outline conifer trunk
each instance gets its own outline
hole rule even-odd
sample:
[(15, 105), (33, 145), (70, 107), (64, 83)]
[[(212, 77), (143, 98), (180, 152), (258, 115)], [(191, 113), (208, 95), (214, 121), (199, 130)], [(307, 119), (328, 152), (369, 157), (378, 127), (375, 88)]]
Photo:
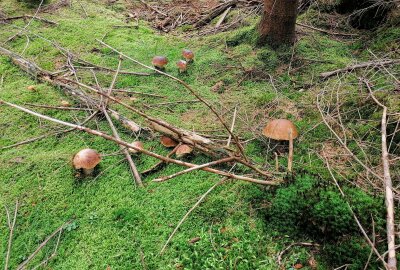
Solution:
[(262, 45), (268, 44), (274, 47), (285, 44), (290, 44), (294, 42), (295, 38), (295, 27), (297, 12), (298, 0), (264, 0), (264, 13), (262, 17), (261, 21), (259, 25), (259, 35), (260, 33), (259, 43)]

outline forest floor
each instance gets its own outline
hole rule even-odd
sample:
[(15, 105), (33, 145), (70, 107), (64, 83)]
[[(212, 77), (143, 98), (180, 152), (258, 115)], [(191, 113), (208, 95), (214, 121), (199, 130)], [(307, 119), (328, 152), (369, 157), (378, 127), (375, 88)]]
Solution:
[[(152, 179), (180, 171), (180, 166), (170, 164), (158, 172), (144, 177), (145, 188), (135, 187), (129, 168), (120, 153), (118, 145), (79, 131), (54, 136), (18, 147), (1, 149), (6, 146), (59, 129), (56, 125), (4, 106), (0, 106), (0, 206), (12, 210), (17, 199), (19, 207), (10, 256), (10, 270), (18, 267), (57, 227), (71, 220), (59, 240), (57, 254), (44, 269), (279, 269), (277, 254), (292, 243), (305, 242), (324, 244), (305, 231), (297, 233), (271, 225), (278, 215), (300, 225), (292, 216), (305, 214), (290, 212), (286, 218), (283, 208), (271, 211), (275, 195), (291, 191), (289, 184), (277, 190), (235, 180), (227, 180), (210, 193), (205, 200), (188, 218), (175, 236), (163, 255), (158, 254), (179, 220), (205, 192), (219, 180), (219, 176), (202, 171), (195, 171), (162, 183), (153, 183)], [(238, 113), (234, 132), (247, 141), (245, 152), (266, 170), (274, 170), (274, 156), (268, 142), (261, 134), (262, 127), (272, 118), (287, 118), (295, 123), (301, 136), (295, 141), (294, 170), (296, 174), (294, 182), (310, 178), (316, 179), (318, 188), (337, 192), (326, 166), (326, 158), (341, 178), (341, 183), (361, 190), (383, 205), (380, 184), (367, 182), (370, 178), (343, 150), (324, 123), (317, 106), (317, 96), (324, 91), (323, 110), (335, 110), (335, 102), (342, 101), (343, 122), (354, 133), (342, 133), (349, 138), (361, 138), (373, 157), (368, 159), (373, 166), (379, 167), (379, 135), (374, 129), (379, 126), (381, 111), (368, 97), (368, 91), (360, 85), (360, 77), (370, 80), (391, 111), (398, 111), (400, 85), (396, 84), (400, 69), (399, 65), (376, 69), (370, 67), (322, 81), (319, 73), (378, 58), (398, 59), (400, 55), (400, 28), (388, 27), (373, 31), (361, 31), (343, 27), (328, 31), (352, 33), (356, 36), (329, 34), (299, 26), (295, 47), (277, 50), (254, 46), (254, 28), (260, 16), (250, 15), (238, 29), (216, 34), (188, 37), (188, 29), (183, 27), (170, 34), (160, 33), (148, 22), (139, 19), (139, 27), (122, 27), (133, 7), (121, 0), (113, 4), (84, 0), (38, 15), (58, 23), (52, 26), (35, 20), (26, 28), (32, 31), (4, 44), (6, 40), (27, 23), (21, 20), (0, 24), (0, 44), (32, 60), (45, 69), (54, 71), (65, 65), (59, 51), (46, 41), (33, 35), (38, 34), (61, 45), (85, 60), (115, 69), (118, 63), (118, 55), (101, 45), (96, 38), (149, 65), (154, 55), (164, 55), (171, 59), (166, 71), (182, 79), (218, 108), (219, 113), (230, 123), (236, 106)], [(160, 75), (140, 76), (119, 74), (116, 87), (165, 96), (161, 98), (139, 95), (122, 95), (118, 97), (159, 118), (189, 130), (226, 137), (215, 117), (200, 102), (162, 105), (166, 102), (186, 101), (195, 99), (182, 86)], [(35, 81), (5, 57), (0, 56), (0, 99), (26, 106), (33, 103), (58, 106), (63, 99), (77, 107), (73, 99), (51, 85)], [(301, 262), (303, 269), (314, 269), (311, 261), (316, 260), (319, 269), (333, 269), (349, 262), (347, 250), (337, 251), (343, 258), (337, 260), (328, 258), (323, 247), (294, 246), (283, 257), (283, 269), (288, 269)], [(95, 148), (104, 155), (97, 177), (77, 181), (70, 160), (81, 148)], [(299, 23), (325, 28), (344, 18), (310, 10), (299, 16)], [(62, 120), (78, 123), (88, 116), (87, 111), (64, 111), (30, 107), (36, 111)], [(32, 14), (33, 10), (17, 0), (2, 0), (0, 4), (0, 11), (9, 16)], [(175, 66), (184, 47), (195, 51), (196, 57), (187, 74), (179, 74)], [(9, 234), (6, 213), (0, 210), (0, 267), (6, 254)], [(399, 156), (400, 142), (397, 134), (399, 120), (398, 113), (389, 122), (393, 130), (391, 154)], [(29, 264), (30, 270), (51, 254), (57, 242), (55, 237)], [(160, 146), (157, 137), (144, 139), (145, 148), (165, 155), (170, 151)], [(140, 172), (150, 167), (158, 160), (144, 155), (133, 157)], [(111, 130), (104, 119), (97, 118), (86, 125), (110, 134)], [(399, 159), (392, 164), (394, 183), (400, 182)], [(114, 74), (97, 74), (100, 84), (109, 85)], [(193, 155), (184, 159), (199, 164), (210, 160), (202, 155)], [(123, 60), (123, 69), (144, 72), (149, 71)], [(330, 220), (341, 222), (334, 208), (327, 209)], [(346, 232), (339, 240), (326, 239), (329, 244), (345, 241), (351, 234)], [(80, 80), (94, 82), (89, 72), (82, 72)], [(121, 131), (121, 137), (128, 141), (135, 141), (131, 133)], [(283, 171), (287, 162), (286, 155), (282, 155), (279, 162)], [(360, 250), (369, 250), (365, 242), (360, 244)], [(302, 203), (294, 196), (293, 204)], [(31, 84), (36, 91), (26, 90)], [(355, 141), (350, 147), (356, 151)], [(362, 151), (355, 153), (363, 158)]]

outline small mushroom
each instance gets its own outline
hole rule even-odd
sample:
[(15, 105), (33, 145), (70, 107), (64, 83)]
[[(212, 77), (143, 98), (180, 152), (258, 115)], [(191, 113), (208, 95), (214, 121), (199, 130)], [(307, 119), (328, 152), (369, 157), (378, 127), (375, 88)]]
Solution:
[(263, 135), (269, 138), (280, 141), (289, 141), (289, 147), (288, 168), (289, 173), (292, 171), (293, 155), (293, 139), (298, 138), (298, 132), (296, 127), (291, 121), (284, 119), (276, 119), (271, 121), (266, 125), (262, 131)]
[(180, 73), (186, 72), (187, 70), (187, 62), (184, 60), (179, 60), (176, 64), (178, 68)]
[(99, 153), (95, 150), (91, 149), (83, 149), (73, 156), (73, 167), (77, 170), (82, 169), (83, 172), (85, 176), (89, 176), (93, 174), (94, 169), (99, 163), (101, 161), (101, 157)]
[(174, 147), (178, 145), (178, 143), (174, 140), (166, 136), (162, 136), (160, 140), (162, 145), (168, 148)]
[[(142, 142), (138, 141), (134, 141), (134, 142), (130, 144), (135, 147), (143, 150), (144, 148), (144, 146)], [(128, 149), (132, 154), (136, 154), (140, 152), (134, 149), (130, 148)]]
[(63, 100), (59, 103), (61, 103), (61, 106), (66, 107), (70, 107), (71, 105), (68, 101), (64, 100)]
[(189, 154), (193, 151), (193, 148), (188, 145), (184, 144), (180, 145), (177, 149), (175, 154), (176, 156), (176, 157), (180, 158)]
[(29, 85), (28, 87), (27, 85), (27, 90), (32, 91), (32, 92), (36, 91), (36, 89), (34, 85)]
[(184, 49), (182, 52), (182, 56), (184, 57), (187, 62), (189, 62), (193, 61), (194, 55), (194, 54), (191, 50), (187, 49)]
[(166, 57), (162, 56), (154, 56), (152, 60), (152, 63), (155, 68), (159, 70), (163, 70), (165, 69), (165, 65), (169, 64), (168, 63), (168, 59)]

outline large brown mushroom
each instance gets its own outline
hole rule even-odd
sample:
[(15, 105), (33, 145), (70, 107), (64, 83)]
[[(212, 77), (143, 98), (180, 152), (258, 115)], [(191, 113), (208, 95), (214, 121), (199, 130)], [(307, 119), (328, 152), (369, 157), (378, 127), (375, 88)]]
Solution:
[(298, 137), (298, 132), (296, 127), (291, 121), (284, 119), (276, 119), (269, 122), (264, 128), (262, 132), (264, 136), (279, 141), (289, 141), (289, 147), (288, 168), (289, 173), (292, 171), (293, 155), (293, 140)]
[(160, 140), (162, 145), (168, 148), (174, 147), (178, 145), (178, 144), (179, 143), (174, 140), (168, 137), (163, 135)]
[(164, 70), (165, 69), (165, 65), (169, 64), (168, 63), (168, 59), (166, 57), (162, 56), (154, 56), (152, 60), (152, 63), (155, 68), (160, 70)]
[(184, 49), (182, 52), (182, 56), (187, 60), (185, 61), (189, 62), (193, 61), (194, 55), (194, 54), (191, 50), (187, 49)]
[(99, 163), (101, 160), (101, 156), (96, 150), (90, 149), (84, 149), (80, 151), (73, 157), (73, 167), (78, 170), (81, 168), (85, 176), (89, 176), (93, 174), (94, 169)]

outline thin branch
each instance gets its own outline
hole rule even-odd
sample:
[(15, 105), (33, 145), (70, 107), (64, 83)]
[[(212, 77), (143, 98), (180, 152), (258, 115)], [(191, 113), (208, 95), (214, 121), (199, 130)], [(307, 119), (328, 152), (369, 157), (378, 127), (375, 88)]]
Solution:
[(183, 223), (194, 209), (200, 205), (202, 201), (206, 198), (206, 196), (218, 186), (223, 183), (226, 179), (227, 178), (223, 178), (204, 193), (199, 199), (192, 207), (182, 218), (177, 225), (173, 231), (170, 235), (160, 252), (160, 255), (162, 255), (175, 234)]
[(223, 163), (229, 162), (235, 160), (235, 157), (227, 157), (229, 158), (225, 158), (218, 160), (214, 161), (203, 164), (193, 167), (187, 169), (168, 176), (166, 176), (159, 178), (153, 180), (153, 182), (163, 182), (178, 176), (188, 173), (192, 171), (201, 169), (202, 168), (211, 166)]
[(44, 240), (30, 256), (16, 268), (16, 270), (20, 270), (25, 268), (28, 263), (34, 258), (45, 245), (58, 233), (62, 231), (65, 226), (71, 223), (71, 221), (69, 221), (63, 224), (59, 227), (50, 235)]
[(7, 270), (8, 270), (9, 258), (10, 258), (12, 243), (14, 230), (17, 218), (17, 216), (19, 204), (18, 199), (15, 204), (14, 215), (12, 222), (10, 219), (10, 215), (8, 210), (7, 207), (5, 207), (7, 216), (7, 220), (9, 228), (9, 238), (7, 247), (7, 251), (5, 261), (5, 265), (4, 269)]
[[(2, 103), (19, 110), (43, 119), (73, 128), (83, 131), (90, 134), (98, 136), (137, 151), (139, 152), (167, 162), (172, 163), (183, 166), (190, 167), (194, 167), (198, 165), (179, 160), (168, 158), (150, 151), (132, 145), (126, 142), (122, 141), (102, 132), (85, 127), (60, 120), (44, 115), (38, 113), (22, 107), (15, 104), (0, 100), (0, 104)], [(281, 181), (275, 181), (261, 180), (249, 177), (238, 175), (223, 171), (207, 167), (201, 169), (206, 171), (231, 178), (245, 181), (257, 184), (268, 185), (279, 185)], [(238, 160), (239, 163), (243, 161)]]

